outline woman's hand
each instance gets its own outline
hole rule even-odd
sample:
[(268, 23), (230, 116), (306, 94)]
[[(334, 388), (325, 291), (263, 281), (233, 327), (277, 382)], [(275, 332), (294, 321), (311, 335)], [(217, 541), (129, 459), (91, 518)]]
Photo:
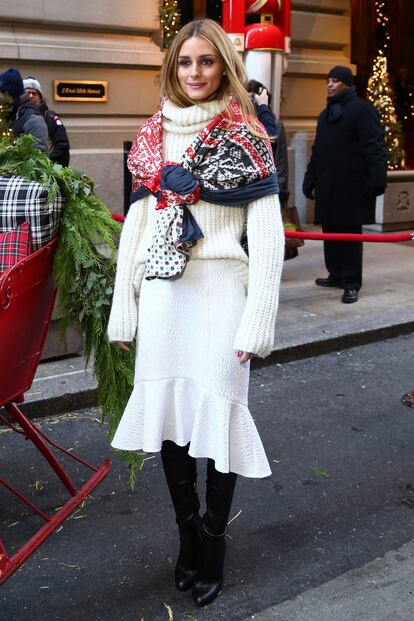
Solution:
[(243, 364), (255, 357), (255, 354), (251, 354), (253, 353), (239, 351), (238, 353), (237, 351), (237, 356), (239, 360), (240, 363)]
[(129, 350), (130, 352), (130, 347), (128, 343), (123, 342), (119, 341), (115, 341), (115, 344), (121, 349), (128, 352)]

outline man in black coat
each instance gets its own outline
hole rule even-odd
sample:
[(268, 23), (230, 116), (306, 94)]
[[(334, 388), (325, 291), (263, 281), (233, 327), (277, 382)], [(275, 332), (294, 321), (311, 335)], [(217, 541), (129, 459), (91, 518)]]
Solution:
[[(303, 184), (303, 191), (306, 197), (315, 201), (315, 224), (321, 224), (323, 233), (362, 233), (362, 225), (375, 222), (375, 208), (376, 196), (383, 194), (386, 187), (387, 163), (386, 147), (378, 113), (371, 104), (356, 95), (352, 73), (347, 67), (337, 66), (330, 71), (327, 81), (327, 107), (319, 114), (315, 140)], [(362, 282), (362, 242), (324, 241), (324, 254), (328, 277), (315, 279), (318, 286), (344, 288), (342, 303), (356, 302)]]

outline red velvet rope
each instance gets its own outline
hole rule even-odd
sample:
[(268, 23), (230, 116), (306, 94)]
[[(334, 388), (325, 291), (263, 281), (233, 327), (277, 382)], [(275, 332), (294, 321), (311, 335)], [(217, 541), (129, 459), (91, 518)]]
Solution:
[(123, 223), (125, 220), (125, 216), (120, 214), (112, 213), (111, 214), (112, 218), (117, 221)]
[[(310, 240), (321, 240), (344, 241), (355, 241), (378, 242), (401, 242), (414, 240), (414, 233), (382, 234), (353, 234), (323, 233), (296, 231), (285, 231), (285, 237), (290, 238), (298, 238)], [(123, 223), (125, 219), (124, 215), (112, 213), (112, 218), (119, 222)]]
[(338, 241), (383, 242), (400, 242), (414, 240), (414, 233), (382, 234), (372, 234), (324, 233), (293, 231), (285, 231), (285, 237), (290, 238), (297, 238), (311, 240), (327, 240)]

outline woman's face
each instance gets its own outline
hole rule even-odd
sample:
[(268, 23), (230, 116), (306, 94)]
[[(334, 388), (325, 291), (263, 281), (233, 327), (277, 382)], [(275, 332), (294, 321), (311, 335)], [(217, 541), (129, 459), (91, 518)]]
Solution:
[(213, 94), (218, 90), (222, 79), (223, 71), (223, 64), (218, 52), (210, 43), (203, 38), (199, 37), (191, 37), (184, 42), (179, 52), (178, 58), (177, 77), (181, 87), (188, 97), (197, 102), (202, 102), (210, 99)]

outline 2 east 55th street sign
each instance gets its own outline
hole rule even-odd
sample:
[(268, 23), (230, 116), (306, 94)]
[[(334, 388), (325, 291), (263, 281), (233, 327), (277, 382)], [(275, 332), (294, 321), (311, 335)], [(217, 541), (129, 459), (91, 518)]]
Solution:
[(91, 102), (106, 102), (108, 98), (107, 91), (107, 81), (74, 81), (54, 80), (54, 101), (68, 101)]

